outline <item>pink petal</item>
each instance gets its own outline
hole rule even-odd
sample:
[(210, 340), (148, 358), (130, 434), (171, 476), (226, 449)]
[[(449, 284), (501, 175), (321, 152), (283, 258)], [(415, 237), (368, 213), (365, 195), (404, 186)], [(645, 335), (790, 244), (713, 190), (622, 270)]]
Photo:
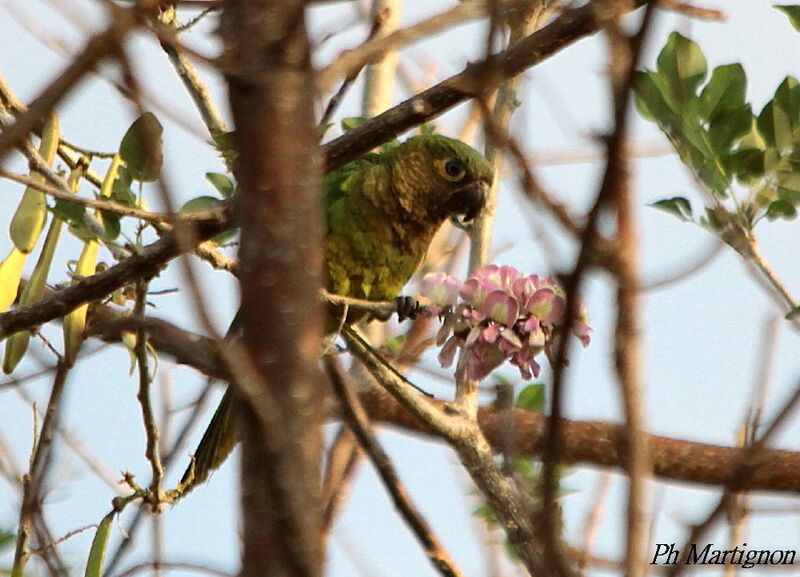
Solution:
[(480, 336), (482, 329), (480, 326), (473, 326), (466, 338), (464, 346), (469, 349), (474, 345)]
[(459, 280), (444, 273), (428, 273), (423, 278), (420, 287), (420, 293), (429, 299), (433, 304), (440, 305), (453, 305), (457, 302), (458, 290), (461, 284)]
[(579, 339), (582, 344), (582, 346), (587, 347), (590, 343), (590, 338), (589, 334), (593, 329), (584, 323), (578, 322), (573, 326), (573, 334)]
[(453, 362), (455, 355), (459, 348), (459, 339), (452, 337), (444, 345), (438, 355), (438, 361), (443, 368), (449, 367)]
[(546, 342), (546, 335), (543, 329), (539, 326), (534, 330), (528, 333), (528, 337), (527, 344), (532, 347), (543, 347)]
[(529, 333), (535, 331), (539, 328), (541, 323), (536, 315), (531, 315), (527, 317), (522, 326), (522, 330), (526, 333)]
[(473, 277), (464, 282), (461, 287), (459, 293), (460, 296), (466, 303), (475, 307), (480, 307), (486, 294), (483, 290), (481, 282), (477, 279)]
[(525, 305), (536, 290), (536, 287), (528, 275), (515, 279), (511, 286), (511, 291), (514, 297), (521, 303)]
[(481, 311), (489, 318), (491, 318), (509, 327), (513, 326), (516, 320), (518, 314), (519, 308), (517, 301), (511, 296), (504, 291), (496, 290), (489, 294), (485, 300)]
[(498, 265), (490, 264), (479, 269), (474, 273), (474, 277), (481, 279), (485, 279), (489, 278), (498, 277), (500, 268)]
[(557, 296), (552, 289), (548, 288), (541, 288), (533, 294), (526, 308), (528, 312), (538, 317), (542, 323), (551, 325), (558, 321), (563, 314), (564, 304), (563, 299)]
[(497, 339), (500, 334), (500, 328), (498, 324), (490, 322), (486, 327), (482, 330), (480, 338), (483, 341), (487, 343), (494, 343)]
[(499, 274), (502, 287), (507, 290), (511, 289), (514, 282), (521, 276), (519, 272), (512, 266), (507, 265), (500, 267)]
[(522, 342), (513, 330), (503, 330), (500, 335), (502, 339), (501, 348), (505, 348), (508, 350), (514, 350), (518, 349), (522, 347)]

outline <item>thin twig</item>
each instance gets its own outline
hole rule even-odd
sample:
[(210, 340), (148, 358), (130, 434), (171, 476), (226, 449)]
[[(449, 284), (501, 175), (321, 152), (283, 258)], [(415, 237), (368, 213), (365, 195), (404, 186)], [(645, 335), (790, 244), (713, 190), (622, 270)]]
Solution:
[(530, 503), (503, 474), (495, 462), (493, 453), (477, 422), (468, 418), (450, 404), (438, 405), (430, 400), (412, 393), (399, 377), (376, 360), (364, 344), (362, 339), (355, 337), (353, 327), (344, 327), (343, 335), (350, 351), (394, 398), (420, 421), (423, 427), (445, 438), (458, 455), (461, 462), (505, 528), (510, 543), (521, 560), (533, 575), (545, 577), (553, 574), (541, 549), (538, 527), (533, 524), (535, 514)]
[[(91, 471), (111, 489), (121, 495), (128, 494), (118, 483), (119, 475), (107, 469), (100, 460), (87, 449), (81, 440), (62, 424), (58, 424), (55, 430), (61, 438), (63, 442), (87, 467)], [(36, 404), (33, 398), (28, 394), (24, 388), (20, 387), (15, 391), (32, 409), (36, 410)], [(81, 355), (82, 360), (94, 353), (103, 349), (108, 345), (102, 344), (101, 346)], [(57, 370), (58, 364), (47, 368), (43, 373), (49, 373)], [(41, 374), (36, 372), (37, 376)]]
[[(702, 542), (704, 536), (719, 516), (725, 512), (733, 495), (749, 487), (754, 473), (753, 461), (759, 459), (766, 450), (765, 447), (767, 442), (786, 421), (800, 402), (800, 383), (798, 383), (794, 392), (771, 422), (762, 435), (741, 451), (741, 456), (726, 486), (726, 490), (720, 498), (717, 504), (702, 522), (692, 527), (683, 546), (679, 550), (688, 555), (691, 544)], [(678, 577), (684, 570), (686, 565), (681, 558), (678, 563), (669, 567), (666, 577)]]
[(626, 577), (642, 577), (646, 571), (645, 546), (647, 542), (647, 481), (651, 473), (650, 455), (644, 434), (645, 425), (641, 344), (639, 337), (639, 281), (638, 276), (639, 258), (637, 248), (639, 244), (635, 222), (634, 205), (629, 179), (629, 159), (625, 153), (628, 134), (628, 115), (634, 77), (646, 36), (649, 32), (656, 3), (647, 6), (638, 32), (630, 38), (623, 32), (620, 21), (623, 10), (611, 4), (612, 14), (607, 23), (606, 31), (609, 39), (609, 69), (613, 98), (615, 130), (608, 142), (606, 173), (599, 196), (607, 189), (613, 197), (617, 223), (615, 276), (617, 288), (616, 301), (617, 306), (614, 339), (615, 368), (622, 396), (627, 436), (628, 498), (626, 517), (626, 542), (625, 573)]
[(352, 388), (342, 371), (336, 359), (327, 355), (323, 361), (328, 378), (338, 398), (347, 423), (375, 467), (395, 505), (422, 546), (428, 558), (437, 570), (446, 577), (459, 577), (461, 573), (428, 524), (411, 501), (396, 472), (387, 454), (383, 451), (372, 430), (369, 420)]
[[(601, 213), (617, 191), (622, 147), (625, 141), (627, 124), (627, 102), (629, 98), (632, 75), (636, 65), (642, 38), (652, 13), (654, 3), (650, 3), (636, 39), (632, 44), (627, 61), (622, 63), (624, 72), (620, 77), (625, 80), (614, 84), (615, 128), (608, 141), (606, 168), (594, 205), (589, 213), (581, 239), (581, 246), (574, 268), (563, 283), (566, 294), (565, 318), (570, 325), (578, 316), (578, 295), (587, 267), (595, 250), (594, 246), (599, 236), (598, 225)], [(556, 535), (558, 531), (555, 514), (558, 489), (558, 478), (557, 465), (560, 460), (563, 449), (561, 422), (563, 412), (564, 386), (568, 355), (573, 339), (563, 338), (557, 348), (553, 365), (553, 381), (550, 417), (548, 424), (548, 443), (543, 456), (543, 469), (542, 498), (545, 508), (544, 520), (547, 550), (551, 559), (558, 560), (557, 568), (560, 575), (565, 574), (565, 566)], [(643, 438), (638, 430), (630, 434), (635, 442), (633, 449), (628, 445), (628, 458), (634, 458), (632, 475), (636, 473), (643, 466), (641, 458), (647, 450), (640, 442)], [(634, 521), (637, 527), (640, 522), (638, 514), (634, 515), (635, 505), (642, 501), (636, 488), (630, 502), (628, 526)], [(636, 426), (636, 411), (628, 411), (625, 418), (633, 418)], [(621, 3), (619, 17), (628, 7), (628, 3)], [(621, 379), (621, 384), (630, 383), (630, 374)], [(628, 534), (629, 538), (638, 537), (631, 528)], [(633, 556), (629, 556), (629, 571), (634, 563)], [(598, 26), (602, 26), (602, 20), (598, 19)]]
[[(159, 432), (154, 415), (150, 395), (150, 386), (152, 382), (148, 359), (148, 350), (147, 335), (143, 323), (136, 334), (136, 344), (134, 350), (139, 372), (139, 386), (137, 394), (137, 399), (141, 407), (143, 422), (146, 435), (146, 442), (145, 457), (150, 464), (152, 473), (149, 498), (152, 512), (158, 514), (161, 510), (161, 485), (164, 473), (160, 457), (159, 442)], [(134, 316), (140, 319), (145, 318), (145, 309), (148, 280), (142, 279), (137, 282), (136, 298), (134, 308)]]
[(327, 92), (335, 80), (340, 77), (348, 78), (356, 74), (368, 63), (417, 40), (453, 26), (458, 23), (483, 16), (486, 12), (485, 2), (469, 2), (457, 6), (445, 12), (429, 18), (409, 27), (395, 31), (388, 35), (372, 38), (358, 47), (345, 51), (335, 60), (319, 72), (318, 79), (319, 92)]
[(183, 570), (208, 574), (214, 577), (235, 577), (232, 573), (227, 572), (220, 569), (214, 569), (205, 564), (182, 562), (174, 562), (162, 561), (157, 564), (151, 560), (146, 562), (139, 563), (114, 576), (115, 577), (129, 577), (145, 570), (157, 568), (168, 569)]
[(697, 19), (717, 21), (723, 20), (727, 17), (724, 12), (720, 10), (713, 9), (696, 6), (687, 2), (681, 2), (677, 0), (658, 0), (659, 8), (671, 11)]
[(497, 127), (489, 114), (488, 110), (482, 102), (477, 101), (483, 109), (485, 129), (491, 138), (500, 143), (511, 155), (521, 173), (520, 179), (522, 188), (526, 196), (534, 203), (541, 203), (547, 210), (567, 232), (577, 236), (581, 233), (582, 229), (576, 222), (576, 218), (568, 213), (566, 208), (561, 204), (553, 200), (547, 192), (542, 188), (534, 174), (524, 153), (515, 138), (501, 130)]
[(659, 289), (681, 281), (692, 276), (697, 272), (714, 262), (717, 257), (722, 254), (725, 244), (716, 239), (700, 255), (691, 257), (692, 261), (677, 272), (671, 272), (660, 277), (641, 283), (640, 290), (643, 292)]
[(27, 111), (17, 116), (14, 124), (0, 134), (0, 159), (4, 158), (7, 152), (32, 131), (45, 115), (54, 108), (79, 81), (107, 56), (117, 50), (119, 45), (136, 23), (135, 7), (130, 9), (116, 8), (109, 27), (91, 38), (80, 53), (71, 62), (64, 71), (51, 82), (28, 107)]
[[(594, 14), (604, 2), (595, 0), (581, 7), (566, 9), (548, 25), (509, 48), (479, 62), (470, 64), (465, 70), (414, 96), (324, 145), (323, 150), (326, 157), (326, 171), (333, 170), (357, 158), (367, 151), (375, 147), (471, 98), (481, 97), (495, 86), (552, 56), (560, 50), (573, 44), (582, 37), (595, 33), (599, 28)], [(631, 11), (645, 4), (646, 0), (633, 0), (628, 7)], [(491, 70), (491, 75), (486, 74), (485, 69)]]
[[(43, 526), (37, 527), (36, 518), (40, 517), (42, 493), (49, 467), (52, 461), (52, 445), (54, 434), (60, 420), (61, 400), (69, 371), (68, 365), (60, 360), (57, 367), (41, 430), (36, 432), (35, 443), (32, 450), (29, 471), (23, 478), (23, 489), (14, 559), (14, 574), (22, 575), (25, 563), (30, 554), (26, 549), (31, 530), (35, 530), (40, 537), (41, 544), (54, 542), (52, 538), (41, 540)], [(66, 574), (66, 568), (58, 556), (56, 548), (48, 548), (41, 552), (53, 575)]]
[[(182, 449), (189, 434), (204, 413), (205, 406), (213, 388), (210, 381), (194, 402), (195, 408), (177, 436), (174, 444), (162, 462), (165, 470), (169, 470), (178, 457), (183, 457)], [(123, 531), (129, 537), (121, 540), (116, 550), (108, 556), (108, 562), (105, 569), (105, 574), (111, 574), (129, 549), (135, 542), (135, 537), (144, 519), (145, 508), (139, 506), (135, 511), (134, 515)]]
[(348, 427), (341, 425), (338, 430), (333, 442), (327, 452), (325, 461), (326, 465), (322, 485), (322, 494), (323, 510), (321, 528), (323, 541), (327, 542), (327, 537), (330, 533), (335, 516), (338, 511), (356, 471), (362, 455), (352, 431)]
[(754, 239), (748, 235), (748, 251), (746, 255), (741, 255), (747, 260), (752, 263), (765, 279), (781, 297), (789, 311), (794, 310), (798, 306), (796, 300), (785, 286), (775, 274), (763, 258)]
[(611, 483), (611, 474), (606, 471), (600, 473), (592, 495), (590, 499), (591, 507), (584, 519), (582, 531), (581, 555), (578, 560), (578, 567), (581, 575), (585, 575), (586, 565), (591, 552), (596, 534), (603, 514), (608, 493)]
[(68, 532), (54, 541), (37, 548), (29, 551), (29, 555), (35, 555), (43, 553), (47, 549), (51, 549), (73, 537), (88, 530), (96, 528), (97, 524), (91, 524)]
[(134, 207), (130, 207), (110, 200), (92, 199), (79, 197), (65, 188), (58, 188), (41, 182), (29, 176), (23, 175), (0, 169), (0, 176), (26, 185), (57, 199), (91, 208), (125, 216), (134, 217), (147, 222), (160, 223), (174, 222), (179, 220), (194, 221), (207, 219), (209, 214), (204, 211), (193, 213), (163, 213), (153, 212)]
[[(229, 131), (227, 127), (211, 97), (206, 86), (200, 78), (196, 70), (177, 43), (167, 43), (162, 40), (161, 45), (192, 100), (211, 136), (215, 137)], [(176, 13), (174, 6), (160, 12), (159, 19), (161, 24), (177, 36)]]

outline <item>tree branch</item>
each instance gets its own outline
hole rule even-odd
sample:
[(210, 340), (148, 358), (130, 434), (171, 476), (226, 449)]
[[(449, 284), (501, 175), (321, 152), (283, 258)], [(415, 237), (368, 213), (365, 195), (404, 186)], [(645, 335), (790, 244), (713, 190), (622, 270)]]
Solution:
[[(103, 272), (82, 279), (73, 285), (53, 292), (32, 304), (21, 306), (0, 314), (0, 339), (15, 332), (33, 327), (63, 316), (82, 304), (103, 298), (119, 288), (141, 277), (148, 278), (155, 276), (168, 261), (182, 253), (192, 250), (194, 246), (187, 246), (180, 241), (186, 237), (186, 226), (180, 225), (155, 242)], [(192, 237), (198, 240), (205, 240), (230, 228), (230, 204), (220, 204), (220, 211), (213, 219), (197, 222), (192, 228)]]
[[(504, 81), (545, 60), (578, 40), (600, 30), (594, 14), (601, 2), (596, 0), (578, 8), (564, 10), (552, 23), (505, 50), (482, 61), (468, 65), (465, 70), (418, 94), (324, 145), (323, 149), (326, 159), (326, 172), (340, 167), (379, 145), (469, 99), (483, 95)], [(630, 4), (632, 9), (642, 6), (647, 0), (636, 0)]]
[[(744, 459), (745, 449), (693, 442), (685, 440), (646, 434), (645, 438), (652, 460), (653, 474), (665, 481), (684, 482), (713, 486), (724, 486), (730, 482)], [(591, 465), (625, 470), (626, 433), (622, 424), (561, 420), (564, 442), (561, 458), (563, 463)], [(149, 317), (146, 321), (151, 345), (161, 353), (174, 357), (176, 362), (190, 366), (208, 375), (227, 381), (231, 378), (217, 346), (211, 339), (178, 328), (165, 321)], [(491, 445), (498, 452), (502, 450), (510, 419), (516, 433), (515, 448), (520, 455), (541, 455), (547, 442), (546, 430), (548, 419), (542, 415), (518, 409), (512, 411), (483, 407), (479, 411), (478, 422)], [(800, 452), (762, 448), (753, 454), (747, 482), (736, 489), (776, 492), (800, 493)], [(434, 437), (439, 436), (384, 391), (370, 383), (358, 383), (360, 400), (372, 420), (398, 427), (405, 432)], [(119, 342), (122, 331), (136, 331), (138, 320), (129, 317), (115, 320), (109, 307), (98, 307), (91, 312), (90, 333), (109, 342)], [(425, 400), (441, 407), (444, 402)]]
[(322, 573), (320, 474), (322, 403), (325, 391), (315, 370), (322, 334), (322, 308), (318, 298), (322, 265), (320, 173), (313, 109), (313, 84), (309, 44), (305, 24), (305, 0), (227, 0), (224, 6), (219, 32), (224, 44), (222, 68), (228, 83), (230, 105), (236, 130), (233, 143), (238, 154), (235, 164), (241, 218), (240, 265), (243, 361), (251, 364), (254, 379), (235, 379), (233, 389), (242, 446), (241, 473), (243, 529), (242, 577), (316, 577)]

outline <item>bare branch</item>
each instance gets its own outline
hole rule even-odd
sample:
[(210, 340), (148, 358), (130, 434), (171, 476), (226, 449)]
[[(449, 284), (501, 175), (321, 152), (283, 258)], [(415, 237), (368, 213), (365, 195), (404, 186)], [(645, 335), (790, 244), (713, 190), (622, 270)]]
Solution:
[(371, 424), (352, 387), (334, 358), (327, 356), (323, 359), (326, 373), (340, 402), (345, 420), (357, 438), (359, 443), (371, 460), (397, 508), (419, 541), (432, 564), (444, 577), (458, 577), (462, 574), (448, 554), (424, 518), (416, 509), (401, 482), (388, 456), (381, 447), (371, 429)]
[(15, 123), (0, 134), (0, 159), (4, 158), (7, 152), (18, 143), (37, 126), (46, 113), (54, 109), (67, 93), (104, 58), (118, 49), (119, 44), (136, 23), (137, 5), (128, 10), (112, 6), (113, 14), (109, 19), (111, 23), (107, 29), (91, 38), (79, 55), (75, 57), (65, 70), (52, 81), (29, 106), (25, 112), (17, 116)]
[[(337, 168), (357, 158), (369, 150), (471, 98), (480, 97), (500, 83), (543, 61), (581, 38), (599, 31), (594, 15), (598, 4), (604, 4), (596, 0), (578, 8), (566, 9), (551, 23), (508, 49), (477, 63), (470, 64), (465, 70), (416, 95), (326, 144), (323, 148), (326, 159), (326, 172)], [(632, 9), (642, 6), (647, 0), (636, 0), (630, 4)]]

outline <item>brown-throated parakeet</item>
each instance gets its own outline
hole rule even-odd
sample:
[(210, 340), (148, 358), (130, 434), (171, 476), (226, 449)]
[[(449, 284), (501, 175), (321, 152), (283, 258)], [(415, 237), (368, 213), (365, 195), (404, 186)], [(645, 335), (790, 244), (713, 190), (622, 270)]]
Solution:
[[(324, 278), (325, 288), (329, 293), (376, 301), (388, 301), (397, 296), (421, 262), (431, 241), (443, 222), (451, 216), (462, 216), (464, 221), (471, 221), (481, 209), (494, 177), (492, 167), (480, 153), (460, 141), (439, 135), (420, 135), (389, 147), (380, 153), (371, 153), (327, 175), (323, 182), (326, 221)], [(237, 439), (230, 388), (225, 394), (195, 453), (193, 466), (186, 471), (181, 482), (185, 492), (204, 480), (227, 458)], [(334, 332), (341, 321), (341, 312), (330, 310), (326, 327), (327, 332)], [(364, 315), (350, 313), (346, 321), (352, 322)]]

